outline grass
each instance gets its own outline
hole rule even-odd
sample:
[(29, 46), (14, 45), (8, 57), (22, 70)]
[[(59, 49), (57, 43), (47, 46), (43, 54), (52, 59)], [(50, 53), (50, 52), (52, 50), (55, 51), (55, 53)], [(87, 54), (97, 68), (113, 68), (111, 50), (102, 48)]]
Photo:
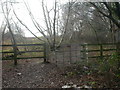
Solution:
[(31, 56), (35, 57), (44, 56), (44, 52), (28, 52), (30, 53), (25, 53), (21, 55), (18, 55), (18, 57), (33, 57)]
[[(88, 57), (89, 56), (100, 56), (100, 51), (100, 46), (98, 45), (90, 45), (86, 46), (86, 49), (89, 50), (99, 50), (99, 51), (97, 51), (91, 52), (93, 51), (87, 52)], [(108, 55), (112, 55), (113, 52), (116, 52), (116, 50), (109, 50), (107, 49), (116, 49), (116, 46), (114, 45), (102, 45), (103, 52), (103, 56)], [(107, 50), (109, 51), (103, 51), (106, 50)]]
[[(42, 50), (45, 48), (42, 46), (18, 46), (19, 51), (37, 51)], [(44, 52), (27, 52), (25, 53), (21, 53), (23, 54), (16, 56), (19, 57), (40, 57), (44, 56)], [(4, 47), (2, 51), (5, 52), (9, 52), (13, 51), (13, 47)], [(4, 57), (9, 56), (15, 54), (13, 53), (2, 53), (3, 58)]]

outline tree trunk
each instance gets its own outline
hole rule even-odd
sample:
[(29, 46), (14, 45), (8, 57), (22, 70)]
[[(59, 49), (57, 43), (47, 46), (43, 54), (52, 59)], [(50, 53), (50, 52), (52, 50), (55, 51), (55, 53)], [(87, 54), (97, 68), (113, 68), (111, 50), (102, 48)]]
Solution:
[(17, 49), (15, 38), (11, 28), (10, 25), (9, 21), (7, 21), (9, 31), (10, 31), (12, 38), (13, 43), (12, 41), (13, 45), (14, 55), (14, 65), (17, 65), (17, 54), (19, 51), (18, 47)]

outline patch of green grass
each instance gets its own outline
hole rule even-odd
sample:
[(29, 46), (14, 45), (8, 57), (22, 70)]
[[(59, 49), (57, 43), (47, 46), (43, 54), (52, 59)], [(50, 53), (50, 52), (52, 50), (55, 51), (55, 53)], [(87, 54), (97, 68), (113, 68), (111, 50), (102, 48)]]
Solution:
[(27, 52), (29, 53), (25, 53), (21, 55), (18, 55), (18, 57), (35, 57), (44, 56), (44, 52)]
[(94, 85), (98, 82), (94, 81), (90, 81), (89, 83), (90, 85)]

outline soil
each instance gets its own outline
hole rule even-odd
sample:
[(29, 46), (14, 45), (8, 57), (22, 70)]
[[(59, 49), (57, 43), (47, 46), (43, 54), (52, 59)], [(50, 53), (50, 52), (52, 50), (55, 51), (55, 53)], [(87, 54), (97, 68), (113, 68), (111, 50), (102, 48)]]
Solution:
[(68, 79), (70, 78), (64, 78), (66, 77), (62, 75), (62, 74), (64, 70), (62, 70), (54, 64), (48, 63), (42, 63), (42, 62), (39, 58), (37, 61), (37, 59), (35, 60), (20, 60), (18, 61), (18, 65), (16, 66), (14, 66), (12, 61), (3, 61), (2, 64), (2, 87), (5, 88), (52, 88), (50, 87), (54, 88), (58, 87), (57, 88), (61, 87), (66, 84), (66, 83), (71, 82), (75, 80), (75, 78), (74, 78), (70, 80)]
[(104, 81), (103, 77), (101, 76), (97, 77), (99, 76), (84, 75), (82, 70), (79, 74), (72, 72), (70, 71), (74, 68), (65, 68), (59, 67), (52, 63), (42, 63), (44, 62), (40, 59), (33, 59), (31, 60), (20, 60), (19, 59), (17, 67), (16, 65), (15, 67), (12, 61), (3, 61), (2, 64), (2, 87), (5, 88), (60, 88), (65, 85), (72, 84), (74, 84), (78, 86), (83, 86), (85, 85), (90, 86), (90, 84), (95, 87), (106, 87)]

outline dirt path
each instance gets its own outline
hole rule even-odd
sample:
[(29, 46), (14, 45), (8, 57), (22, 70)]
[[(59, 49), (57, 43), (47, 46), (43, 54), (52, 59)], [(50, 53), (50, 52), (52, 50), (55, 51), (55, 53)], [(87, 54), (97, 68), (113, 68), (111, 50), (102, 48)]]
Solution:
[[(40, 62), (42, 61), (38, 60), (19, 60), (19, 64), (15, 67), (13, 66), (13, 62), (11, 61), (3, 61), (3, 65), (1, 66), (3, 66), (2, 71), (3, 69), (2, 75), (3, 83), (2, 81), (3, 88), (48, 88), (53, 87), (51, 88), (57, 87), (57, 88), (62, 86), (63, 85), (64, 85), (69, 82), (71, 82), (72, 78), (70, 81), (69, 78), (67, 78), (62, 75), (63, 71), (57, 67), (55, 66), (57, 65), (51, 64), (44, 64)], [(73, 79), (75, 82), (76, 80)]]
[[(12, 61), (3, 61), (2, 73), (2, 87), (5, 88), (60, 88), (65, 85), (73, 84), (81, 87), (85, 86), (85, 85), (99, 88), (108, 87), (106, 83), (106, 81), (102, 75), (97, 75), (97, 77), (94, 73), (93, 75), (85, 74), (86, 72), (86, 70), (82, 69), (82, 67), (75, 68), (71, 67), (63, 68), (56, 67), (56, 65), (51, 63), (46, 64), (42, 63), (42, 61), (38, 59), (34, 59), (32, 60), (19, 60), (17, 66), (14, 66)], [(112, 83), (113, 87), (118, 87), (119, 83)], [(77, 75), (76, 73), (77, 71)]]

